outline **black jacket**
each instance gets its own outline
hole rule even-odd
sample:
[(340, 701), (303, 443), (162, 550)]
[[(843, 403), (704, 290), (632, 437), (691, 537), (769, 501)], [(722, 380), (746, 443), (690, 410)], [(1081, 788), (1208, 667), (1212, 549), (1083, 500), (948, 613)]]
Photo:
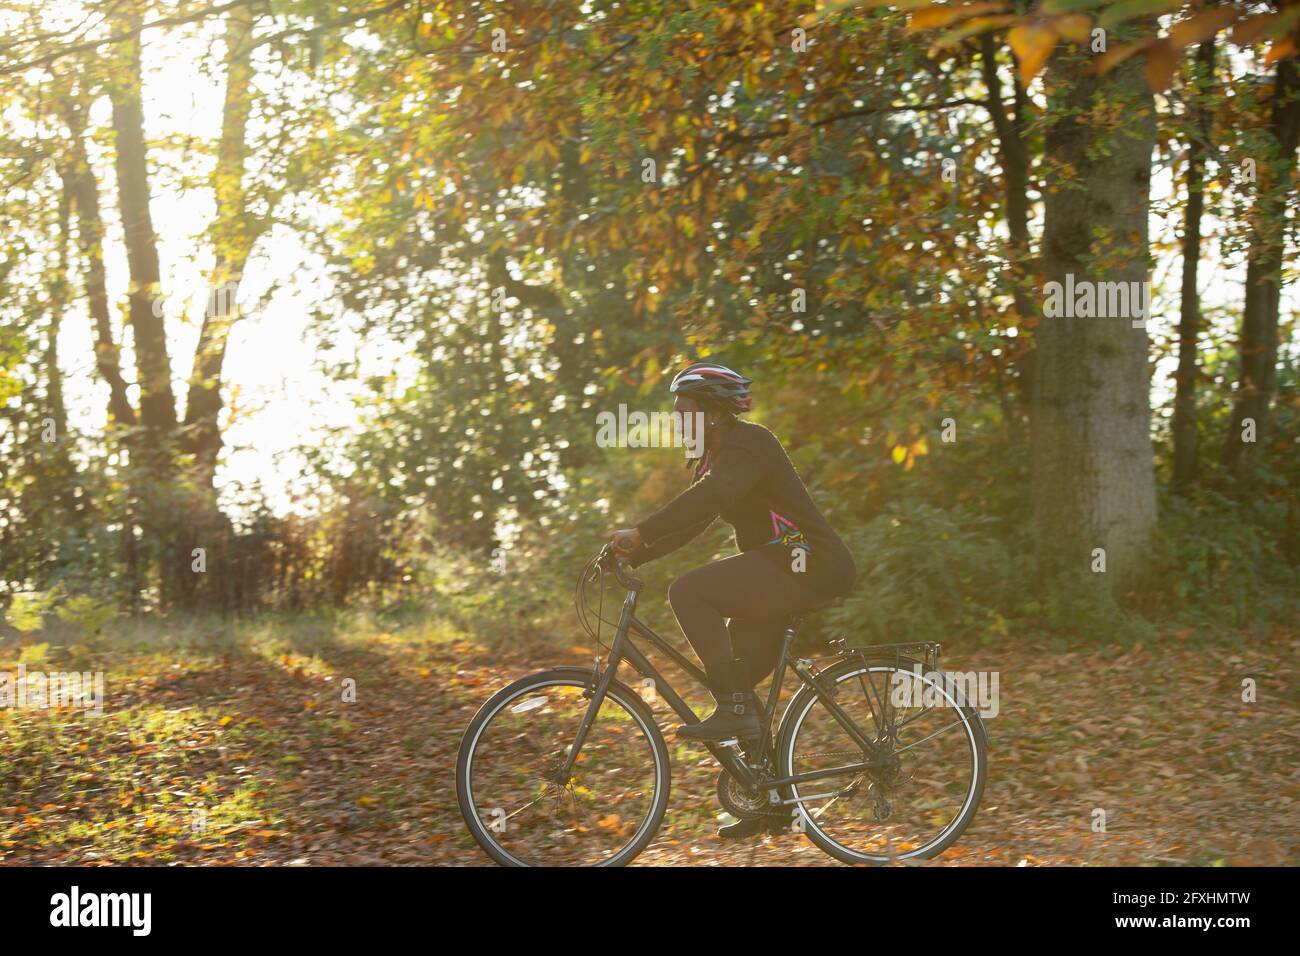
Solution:
[(754, 423), (738, 421), (724, 433), (717, 448), (709, 451), (689, 488), (637, 526), (644, 544), (628, 557), (634, 567), (671, 552), (703, 532), (719, 515), (733, 527), (737, 545), (742, 553), (761, 548), (794, 575), (793, 548), (805, 549), (803, 578), (811, 587), (830, 598), (850, 591), (857, 573), (851, 553), (817, 508), (778, 439), (768, 429)]

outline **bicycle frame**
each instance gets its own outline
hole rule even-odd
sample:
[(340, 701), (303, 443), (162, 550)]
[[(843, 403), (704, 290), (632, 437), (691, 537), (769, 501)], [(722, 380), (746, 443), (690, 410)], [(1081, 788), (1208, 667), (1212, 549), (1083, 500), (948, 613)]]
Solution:
[[(741, 758), (737, 742), (705, 743), (707, 748), (723, 767), (747, 788), (771, 790), (776, 787), (873, 770), (881, 763), (878, 749), (861, 731), (816, 678), (808, 661), (790, 658), (789, 652), (797, 634), (798, 618), (793, 618), (784, 635), (783, 644), (762, 716), (762, 732), (758, 751), (750, 757), (757, 766), (767, 751), (781, 687), (788, 666), (814, 692), (836, 720), (870, 758), (865, 762), (774, 779), (761, 779), (749, 762)], [(634, 615), (641, 582), (625, 582), (628, 588), (607, 660), (591, 689), (591, 699), (565, 763), (555, 778), (560, 786), (566, 783), (620, 663), (626, 661), (643, 676), (653, 680), (657, 691), (677, 715), (687, 724), (700, 723), (700, 718), (632, 641), (629, 632), (634, 632), (665, 654), (698, 683), (707, 688), (707, 677), (704, 671)], [(779, 800), (774, 793), (773, 802), (785, 804), (796, 800)]]

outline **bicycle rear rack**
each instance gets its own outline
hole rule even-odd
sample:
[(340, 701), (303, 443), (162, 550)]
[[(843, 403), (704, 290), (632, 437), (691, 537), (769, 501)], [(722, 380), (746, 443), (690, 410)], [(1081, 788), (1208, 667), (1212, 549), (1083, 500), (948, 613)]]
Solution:
[(909, 664), (919, 660), (927, 672), (940, 670), (941, 646), (937, 641), (922, 641), (864, 645), (851, 645), (844, 639), (836, 639), (829, 642), (829, 646), (836, 654), (846, 658), (862, 661), (871, 660), (877, 662), (892, 657), (895, 666), (902, 666), (906, 658)]

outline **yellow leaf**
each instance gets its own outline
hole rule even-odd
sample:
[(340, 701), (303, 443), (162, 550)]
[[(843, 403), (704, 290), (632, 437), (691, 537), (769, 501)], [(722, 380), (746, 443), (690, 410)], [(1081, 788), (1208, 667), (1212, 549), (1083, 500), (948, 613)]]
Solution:
[(1232, 35), (1233, 42), (1239, 45), (1250, 45), (1267, 36), (1277, 36), (1283, 33), (1293, 25), (1300, 14), (1300, 7), (1294, 7), (1282, 13), (1263, 14), (1245, 19), (1234, 27)]
[(1148, 48), (1157, 40), (1153, 36), (1146, 39), (1113, 47), (1092, 61), (1091, 69), (1095, 74), (1103, 75), (1116, 66), (1139, 52)]
[(1055, 19), (1053, 23), (1057, 31), (1068, 40), (1077, 43), (1085, 42), (1089, 38), (1092, 21), (1087, 15), (1076, 13), (1061, 16)]
[(219, 726), (223, 727), (229, 725), (233, 721), (233, 717), (229, 716), (223, 716), (218, 722)]
[(1167, 38), (1161, 38), (1150, 45), (1144, 70), (1145, 77), (1150, 88), (1155, 92), (1163, 92), (1170, 86), (1179, 59)]
[(1240, 15), (1238, 10), (1229, 6), (1205, 10), (1188, 19), (1180, 21), (1171, 27), (1169, 37), (1174, 48), (1178, 50), (1201, 42), (1235, 22)]
[(899, 464), (903, 463), (907, 457), (908, 453), (906, 446), (901, 445), (897, 445), (892, 449), (891, 456), (894, 463)]
[(1007, 6), (1001, 2), (977, 2), (953, 7), (931, 7), (917, 11), (912, 14), (907, 28), (909, 32), (917, 32), (947, 25), (955, 21), (984, 13), (1004, 10)]
[(1008, 25), (1017, 21), (1018, 17), (1013, 14), (1001, 14), (997, 15), (974, 17), (940, 35), (931, 46), (931, 55), (959, 44), (968, 37), (980, 34), (996, 28)]
[(1008, 39), (1011, 46), (1020, 61), (1020, 74), (1022, 82), (1027, 86), (1041, 70), (1050, 56), (1058, 38), (1056, 30), (1044, 25), (1029, 24), (1012, 28), (1009, 32)]
[(1264, 61), (1266, 65), (1270, 65), (1279, 60), (1290, 56), (1296, 54), (1296, 47), (1294, 38), (1289, 37), (1284, 39), (1275, 41), (1266, 55)]

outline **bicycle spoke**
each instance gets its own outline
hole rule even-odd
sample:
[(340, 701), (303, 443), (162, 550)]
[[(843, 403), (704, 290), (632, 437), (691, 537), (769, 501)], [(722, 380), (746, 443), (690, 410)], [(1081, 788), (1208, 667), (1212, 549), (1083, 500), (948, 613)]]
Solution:
[(963, 721), (959, 719), (934, 732), (919, 740), (902, 747), (896, 748), (895, 753), (901, 753), (917, 746), (922, 743), (950, 730), (965, 726)]
[(874, 681), (871, 677), (869, 671), (864, 670), (858, 677), (859, 685), (863, 687), (864, 694), (877, 730), (878, 737), (883, 738), (888, 737), (884, 709), (884, 702), (880, 699), (880, 710), (878, 715), (874, 700), (879, 700), (879, 696), (875, 692)]
[(951, 832), (953, 822), (958, 820), (975, 783), (971, 734), (950, 732), (967, 726), (968, 714), (951, 706), (927, 706), (903, 716), (876, 678), (889, 688), (891, 680), (924, 680), (912, 672), (892, 665), (845, 664), (840, 665), (835, 700), (843, 715), (860, 728), (875, 728), (878, 750), (871, 758), (872, 769), (857, 772), (851, 782), (829, 795), (817, 783), (832, 778), (838, 764), (867, 758), (833, 712), (816, 695), (805, 695), (793, 725), (788, 771), (792, 775), (827, 774), (802, 785), (791, 784), (792, 795), (806, 808), (811, 836), (846, 859), (882, 863), (925, 855)]
[[(555, 773), (563, 764), (590, 705), (584, 680), (572, 680), (521, 688), (516, 695), (501, 702), (474, 736), (465, 790), (483, 827), (474, 834), (513, 861), (535, 865), (588, 865), (608, 862), (644, 831), (657, 803), (658, 788), (666, 782), (666, 761), (662, 764), (646, 727), (629, 707), (611, 694), (600, 705), (566, 783), (556, 783)], [(511, 706), (523, 700), (527, 706)]]

